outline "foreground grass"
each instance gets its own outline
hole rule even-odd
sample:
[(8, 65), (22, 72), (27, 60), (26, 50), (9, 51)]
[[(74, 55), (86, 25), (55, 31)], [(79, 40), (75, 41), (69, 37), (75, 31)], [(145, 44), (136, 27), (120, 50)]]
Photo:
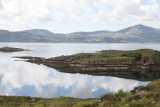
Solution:
[(141, 86), (139, 87), (135, 87), (135, 89), (130, 92), (125, 92), (122, 90), (117, 91), (119, 92), (113, 93), (108, 93), (104, 95), (99, 98), (92, 98), (84, 99), (68, 97), (63, 97), (47, 99), (43, 98), (27, 97), (6, 96), (0, 96), (0, 107), (160, 107), (160, 80), (156, 80), (151, 82), (146, 86), (145, 87)]
[(122, 90), (117, 91), (119, 92), (114, 93), (106, 94), (101, 97), (102, 102), (100, 106), (98, 107), (160, 107), (160, 80), (158, 80), (150, 82), (147, 86), (143, 87), (144, 86), (137, 87), (133, 90), (130, 92), (125, 92)]
[(0, 96), (0, 107), (93, 107), (98, 105), (96, 104), (98, 104), (100, 100), (98, 99), (90, 99), (92, 98), (87, 99), (83, 99), (68, 97), (63, 97), (47, 99), (43, 98), (27, 97), (23, 97), (7, 96)]

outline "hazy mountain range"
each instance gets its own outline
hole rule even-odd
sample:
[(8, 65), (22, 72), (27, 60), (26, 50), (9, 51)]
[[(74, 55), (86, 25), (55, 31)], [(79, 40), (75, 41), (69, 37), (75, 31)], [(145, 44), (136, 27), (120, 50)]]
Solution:
[(106, 42), (107, 43), (112, 43), (135, 42), (139, 43), (144, 42), (160, 42), (160, 29), (158, 29), (146, 26), (140, 24), (138, 25), (133, 26), (117, 31), (103, 31), (85, 32), (75, 32), (66, 34), (58, 33), (53, 33), (47, 30), (43, 29), (34, 29), (21, 31), (13, 32), (6, 30), (0, 30), (0, 42), (73, 42), (96, 43)]

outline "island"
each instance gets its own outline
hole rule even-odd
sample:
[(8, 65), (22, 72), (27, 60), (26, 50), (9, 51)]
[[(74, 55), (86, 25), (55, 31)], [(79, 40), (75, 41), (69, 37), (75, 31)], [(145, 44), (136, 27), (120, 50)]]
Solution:
[(10, 53), (11, 52), (16, 52), (23, 51), (27, 51), (28, 49), (17, 48), (11, 47), (2, 47), (1, 49), (0, 47), (0, 52)]
[(121, 89), (116, 92), (112, 93), (107, 93), (98, 98), (83, 98), (85, 99), (79, 98), (67, 97), (63, 96), (56, 98), (43, 98), (19, 96), (0, 96), (0, 105), (3, 107), (160, 107), (160, 80), (155, 80), (151, 82), (146, 86), (142, 86), (136, 87), (132, 90), (129, 92), (125, 92), (122, 90)]
[(125, 51), (119, 50), (106, 50), (100, 51), (93, 53), (80, 53), (72, 55), (64, 56), (63, 55), (58, 57), (50, 58), (44, 59), (46, 58), (36, 57), (27, 56), (15, 57), (18, 58), (25, 59), (25, 61), (38, 64), (42, 64), (53, 68), (63, 72), (74, 73), (85, 73), (90, 74), (97, 73), (100, 75), (104, 75), (105, 73), (110, 74), (115, 73), (113, 74), (119, 73), (117, 74), (121, 73), (122, 74), (128, 72), (142, 72), (140, 73), (147, 72), (156, 72), (160, 71), (160, 52), (156, 50), (146, 49), (140, 49), (138, 50)]

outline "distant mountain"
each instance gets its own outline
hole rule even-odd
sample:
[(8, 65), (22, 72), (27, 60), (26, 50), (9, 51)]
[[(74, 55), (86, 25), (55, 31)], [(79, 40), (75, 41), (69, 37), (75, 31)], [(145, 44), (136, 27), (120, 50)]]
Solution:
[(130, 33), (134, 33), (132, 34), (137, 33), (149, 32), (153, 32), (157, 30), (159, 30), (151, 27), (145, 26), (141, 24), (137, 24), (139, 25), (132, 26), (121, 30), (117, 31), (117, 33), (126, 33), (124, 34)]
[(91, 36), (95, 35), (100, 34), (113, 33), (110, 31), (95, 31), (91, 32), (75, 32), (67, 34), (67, 35), (80, 36)]
[(22, 31), (12, 32), (5, 30), (0, 30), (0, 42), (60, 42), (64, 39), (61, 38), (65, 38), (63, 36), (63, 34), (55, 34), (46, 30), (42, 30), (38, 29), (40, 30), (36, 29), (38, 30), (28, 30)]
[(33, 29), (15, 32), (11, 32), (7, 30), (0, 30), (0, 42), (72, 42), (70, 43), (75, 42), (92, 43), (90, 42), (97, 43), (102, 43), (100, 42), (107, 43), (113, 43), (132, 42), (140, 42), (138, 43), (145, 42), (160, 42), (160, 29), (158, 29), (150, 27), (144, 25), (138, 24), (139, 25), (132, 26), (115, 32), (103, 30), (103, 31), (85, 32), (75, 32), (66, 34), (54, 33), (44, 29)]
[(10, 32), (7, 30), (2, 30), (1, 28), (0, 32)]
[(92, 32), (75, 32), (66, 34), (65, 37), (71, 42), (103, 42), (104, 40), (104, 38), (110, 38), (112, 36), (113, 32), (109, 31), (96, 31)]
[(120, 30), (116, 32), (115, 33), (113, 36), (114, 37), (116, 37), (120, 39), (123, 39), (123, 41), (128, 42), (160, 42), (160, 29), (158, 29), (146, 26), (140, 24), (138, 25), (132, 26), (125, 29)]
[(29, 30), (24, 30), (24, 32), (26, 32), (38, 35), (44, 35), (51, 36), (55, 35), (55, 34), (47, 30), (41, 29), (31, 29)]

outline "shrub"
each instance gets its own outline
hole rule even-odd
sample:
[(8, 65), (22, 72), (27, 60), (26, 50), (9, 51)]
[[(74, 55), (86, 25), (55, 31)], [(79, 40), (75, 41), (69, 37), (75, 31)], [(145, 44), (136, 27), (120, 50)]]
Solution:
[(115, 93), (115, 97), (119, 98), (126, 97), (128, 93), (123, 91), (121, 88), (120, 90), (119, 90)]

